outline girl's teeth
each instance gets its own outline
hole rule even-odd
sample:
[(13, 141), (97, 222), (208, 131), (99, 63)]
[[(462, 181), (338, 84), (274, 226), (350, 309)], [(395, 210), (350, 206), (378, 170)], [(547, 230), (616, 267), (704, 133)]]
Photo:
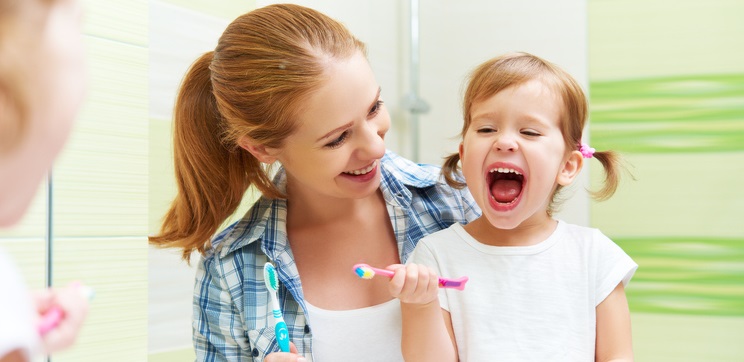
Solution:
[(492, 169), (488, 172), (494, 173), (492, 172), (507, 173), (513, 173), (519, 175), (521, 175), (521, 173), (513, 169), (505, 168), (494, 168), (496, 169)]

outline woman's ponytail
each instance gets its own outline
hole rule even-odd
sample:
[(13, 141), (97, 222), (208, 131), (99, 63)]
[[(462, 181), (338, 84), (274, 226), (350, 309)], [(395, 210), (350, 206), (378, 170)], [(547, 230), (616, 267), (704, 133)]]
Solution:
[(235, 211), (250, 183), (247, 174), (252, 170), (261, 168), (259, 161), (243, 150), (226, 146), (223, 141), (225, 126), (217, 105), (212, 89), (210, 66), (214, 52), (208, 52), (195, 61), (187, 73), (180, 88), (174, 111), (174, 149), (175, 173), (178, 189), (178, 193), (164, 218), (160, 233), (149, 238), (150, 243), (164, 247), (178, 247), (183, 249), (183, 259), (188, 260), (194, 249), (202, 253), (210, 246), (209, 241), (223, 222)]

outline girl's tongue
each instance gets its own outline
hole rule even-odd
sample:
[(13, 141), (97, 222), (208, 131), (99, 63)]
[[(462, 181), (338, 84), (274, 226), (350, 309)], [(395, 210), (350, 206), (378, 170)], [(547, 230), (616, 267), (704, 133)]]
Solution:
[(522, 181), (523, 180), (509, 177), (497, 177), (492, 183), (490, 187), (491, 194), (498, 203), (509, 203), (514, 201), (518, 197), (522, 190)]

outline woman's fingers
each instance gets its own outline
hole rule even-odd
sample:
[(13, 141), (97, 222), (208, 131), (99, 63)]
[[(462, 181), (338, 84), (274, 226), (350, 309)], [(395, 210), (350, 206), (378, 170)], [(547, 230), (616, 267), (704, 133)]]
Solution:
[(294, 343), (290, 342), (290, 352), (288, 353), (284, 352), (280, 352), (272, 353), (266, 356), (264, 360), (266, 362), (305, 362), (306, 360), (305, 358), (298, 354), (298, 350), (294, 344)]

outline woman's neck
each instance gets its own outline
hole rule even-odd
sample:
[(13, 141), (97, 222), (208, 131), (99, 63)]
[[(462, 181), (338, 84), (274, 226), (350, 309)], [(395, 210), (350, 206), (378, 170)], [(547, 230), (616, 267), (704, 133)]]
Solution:
[(379, 190), (363, 198), (357, 199), (337, 198), (320, 195), (294, 194), (290, 195), (287, 201), (288, 214), (287, 218), (288, 228), (301, 228), (307, 225), (319, 225), (340, 222), (344, 222), (355, 219), (369, 217), (371, 211), (380, 208), (384, 208), (385, 203), (381, 191)]

